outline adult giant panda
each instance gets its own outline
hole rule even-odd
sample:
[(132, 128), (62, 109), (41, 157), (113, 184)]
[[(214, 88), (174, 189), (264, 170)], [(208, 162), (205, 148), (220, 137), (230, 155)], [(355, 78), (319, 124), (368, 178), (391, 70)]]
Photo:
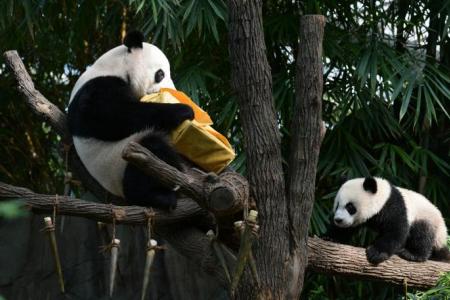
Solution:
[(373, 244), (366, 249), (367, 258), (370, 263), (377, 264), (387, 259), (394, 254), (398, 254), (402, 258), (413, 261), (424, 261), (430, 258), (435, 260), (450, 261), (450, 251), (446, 244), (447, 236), (447, 229), (443, 218), (439, 210), (426, 198), (420, 194), (410, 190), (394, 186), (385, 179), (375, 177), (359, 178), (346, 181), (339, 190), (334, 201), (334, 225), (341, 229), (340, 234), (345, 234), (345, 229), (354, 228), (365, 223), (380, 233)]
[(80, 76), (72, 91), (68, 109), (68, 121), (75, 148), (81, 160), (91, 175), (107, 190), (113, 194), (124, 198), (129, 204), (149, 206), (167, 209), (176, 207), (176, 193), (160, 185), (158, 181), (144, 174), (135, 167), (127, 163), (121, 156), (123, 148), (131, 141), (135, 141), (147, 148), (164, 161), (182, 170), (181, 159), (167, 140), (167, 133), (188, 119), (193, 119), (194, 113), (191, 107), (181, 104), (141, 103), (139, 99), (146, 94), (157, 92), (162, 88), (175, 88), (170, 76), (169, 61), (160, 49), (153, 45), (143, 42), (144, 38), (142, 33), (135, 31), (127, 34), (124, 40), (124, 44), (114, 48), (105, 53)]

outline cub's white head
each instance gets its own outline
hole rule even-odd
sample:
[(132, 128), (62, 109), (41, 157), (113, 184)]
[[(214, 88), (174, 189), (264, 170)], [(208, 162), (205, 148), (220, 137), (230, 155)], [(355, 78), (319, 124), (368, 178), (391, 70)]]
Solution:
[(366, 178), (359, 178), (348, 180), (342, 185), (337, 194), (334, 203), (334, 222), (337, 227), (352, 227), (362, 224), (375, 215), (382, 209), (389, 197), (391, 192), (391, 186), (389, 182), (381, 178), (373, 177)]
[(135, 95), (139, 98), (147, 94), (157, 92), (162, 88), (175, 88), (171, 76), (169, 61), (162, 51), (157, 47), (151, 44), (143, 42), (144, 38), (141, 32), (133, 31), (127, 34), (124, 40), (124, 44), (110, 50), (97, 59), (93, 65), (89, 67), (80, 77), (72, 90), (71, 99), (75, 96), (76, 92), (89, 80), (101, 76), (114, 76), (119, 77), (129, 83)]

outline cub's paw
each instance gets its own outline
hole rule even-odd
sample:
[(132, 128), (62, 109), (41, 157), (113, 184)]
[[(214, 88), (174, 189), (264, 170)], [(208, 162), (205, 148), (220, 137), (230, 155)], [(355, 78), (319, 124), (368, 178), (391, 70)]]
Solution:
[(411, 252), (406, 249), (402, 249), (396, 254), (403, 259), (411, 261), (422, 262), (426, 261), (428, 257), (417, 255), (412, 254)]
[(373, 246), (369, 246), (366, 250), (366, 252), (367, 260), (372, 264), (376, 265), (388, 259), (390, 256), (389, 254), (385, 252), (381, 252), (376, 248)]

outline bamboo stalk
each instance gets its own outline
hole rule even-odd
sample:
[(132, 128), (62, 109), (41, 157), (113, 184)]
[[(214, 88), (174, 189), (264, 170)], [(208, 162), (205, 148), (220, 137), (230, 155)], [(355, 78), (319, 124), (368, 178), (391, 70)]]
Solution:
[(110, 271), (111, 269), (110, 277), (109, 296), (112, 297), (114, 289), (114, 285), (117, 267), (118, 253), (119, 249), (120, 241), (119, 239), (113, 239), (112, 243), (111, 244), (111, 260)]
[(150, 240), (147, 247), (147, 254), (145, 264), (144, 272), (144, 276), (142, 290), (141, 300), (144, 300), (146, 296), (147, 292), (148, 285), (150, 280), (150, 273), (151, 267), (153, 263), (154, 258), (157, 247), (157, 241), (153, 239), (150, 239)]
[[(70, 183), (72, 179), (72, 173), (70, 172), (65, 172), (64, 184), (64, 196), (68, 197), (70, 194), (71, 187)], [(62, 233), (64, 229), (65, 221), (65, 216), (61, 216), (59, 229), (60, 227), (60, 233)]]
[(55, 261), (55, 265), (59, 283), (61, 292), (65, 293), (64, 279), (63, 276), (61, 264), (58, 250), (56, 241), (55, 230), (51, 217), (45, 217), (44, 220), (45, 225), (45, 229), (48, 234), (49, 239), (52, 252)]
[(206, 234), (213, 248), (214, 252), (220, 263), (225, 273), (227, 279), (230, 284), (231, 284), (231, 277), (223, 252), (220, 246), (217, 241), (214, 233), (213, 230), (209, 230)]
[[(253, 227), (257, 226), (256, 221), (258, 212), (254, 210), (250, 210), (249, 214), (244, 227), (243, 231), (241, 235), (241, 240), (240, 247), (238, 255), (237, 263), (233, 274), (231, 286), (231, 294), (233, 298), (236, 289), (238, 285), (246, 264), (247, 262), (253, 241), (256, 236), (256, 232)], [(241, 228), (243, 223), (240, 221), (235, 222), (235, 228)]]
[[(252, 249), (250, 249), (248, 256), (248, 260), (250, 268), (252, 275), (253, 278), (258, 287), (261, 286), (261, 282), (257, 270), (255, 258), (254, 258)], [(244, 222), (242, 221), (238, 221), (234, 223), (235, 229), (238, 234), (239, 238), (243, 235), (244, 227)], [(259, 225), (253, 225), (253, 230), (256, 234), (259, 229)]]

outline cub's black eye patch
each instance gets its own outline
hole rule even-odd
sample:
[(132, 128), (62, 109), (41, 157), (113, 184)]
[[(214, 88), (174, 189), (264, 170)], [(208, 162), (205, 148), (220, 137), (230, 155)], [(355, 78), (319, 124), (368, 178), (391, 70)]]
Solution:
[(159, 69), (155, 74), (155, 83), (158, 83), (162, 81), (165, 75), (163, 70), (161, 69)]
[(345, 207), (345, 208), (348, 212), (350, 215), (354, 215), (356, 212), (357, 211), (355, 206), (351, 203), (347, 203)]

